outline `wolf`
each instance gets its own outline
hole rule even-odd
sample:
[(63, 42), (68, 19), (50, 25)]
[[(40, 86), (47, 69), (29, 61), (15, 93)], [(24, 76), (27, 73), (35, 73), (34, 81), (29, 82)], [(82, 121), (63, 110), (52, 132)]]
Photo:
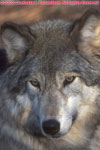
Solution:
[(0, 128), (0, 150), (100, 150), (100, 15), (98, 11), (94, 9), (89, 9), (80, 18), (74, 21), (64, 20), (51, 20), (43, 21), (29, 25), (20, 25), (10, 22), (4, 23), (1, 27), (1, 32), (3, 48), (0, 52)]

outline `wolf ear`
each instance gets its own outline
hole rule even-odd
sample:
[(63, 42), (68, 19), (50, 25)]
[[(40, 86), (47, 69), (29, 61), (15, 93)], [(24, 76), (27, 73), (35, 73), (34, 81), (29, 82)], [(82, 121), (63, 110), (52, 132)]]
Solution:
[(83, 50), (81, 49), (88, 51), (86, 52), (91, 53), (91, 51), (98, 48), (99, 46), (100, 48), (100, 15), (98, 11), (94, 9), (89, 9), (91, 10), (86, 11), (84, 15), (78, 20), (75, 21), (72, 27), (71, 36), (72, 41), (76, 44), (75, 45), (79, 47), (79, 49), (80, 49)]
[(32, 36), (29, 36), (28, 28), (25, 26), (14, 24), (16, 23), (6, 22), (8, 23), (4, 23), (1, 27), (1, 32), (3, 44), (5, 49), (6, 49), (7, 55), (9, 61), (12, 62), (17, 61), (15, 60), (19, 59), (19, 57), (23, 56), (23, 55), (26, 51), (28, 48), (30, 44), (30, 40), (32, 43)]

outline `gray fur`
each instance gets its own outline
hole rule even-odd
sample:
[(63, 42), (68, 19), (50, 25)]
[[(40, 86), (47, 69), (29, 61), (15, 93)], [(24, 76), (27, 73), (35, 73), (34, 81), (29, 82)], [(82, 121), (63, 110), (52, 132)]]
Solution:
[[(74, 22), (58, 20), (41, 22), (31, 26), (17, 25), (13, 23), (6, 23), (2, 25), (1, 30), (3, 42), (5, 48), (8, 61), (7, 69), (0, 74), (0, 150), (56, 150), (100, 150), (100, 95), (100, 51), (100, 21), (99, 12), (92, 10), (87, 12), (78, 20)], [(51, 136), (44, 132), (42, 126), (42, 122), (49, 119), (57, 119), (60, 123), (60, 130), (57, 137)], [(73, 82), (67, 85), (64, 84), (67, 76), (75, 76)], [(32, 85), (34, 79), (38, 80), (40, 84), (38, 88)], [(74, 116), (77, 118), (73, 121)]]

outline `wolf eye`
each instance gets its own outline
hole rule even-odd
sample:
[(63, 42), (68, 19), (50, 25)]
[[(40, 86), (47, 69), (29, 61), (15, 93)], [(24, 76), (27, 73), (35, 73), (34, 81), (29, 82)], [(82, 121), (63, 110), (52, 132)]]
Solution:
[(34, 79), (35, 80), (31, 80), (30, 83), (34, 86), (38, 88), (40, 88), (40, 84), (38, 80)]
[(75, 78), (74, 76), (67, 76), (69, 77), (65, 77), (64, 83), (64, 87), (69, 84), (73, 82)]

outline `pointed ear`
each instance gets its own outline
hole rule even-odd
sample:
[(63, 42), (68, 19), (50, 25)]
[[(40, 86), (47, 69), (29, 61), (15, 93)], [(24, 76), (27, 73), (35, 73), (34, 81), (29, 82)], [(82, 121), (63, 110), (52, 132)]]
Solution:
[(72, 27), (72, 30), (70, 34), (71, 38), (74, 43), (79, 49), (84, 51), (88, 53), (89, 54), (93, 53), (94, 49), (96, 53), (98, 47), (100, 51), (100, 15), (98, 11), (94, 9), (91, 9), (86, 12), (85, 13), (79, 20), (75, 21)]
[(6, 49), (8, 60), (11, 62), (13, 62), (17, 60), (21, 57), (23, 56), (31, 44), (33, 40), (33, 39), (32, 35), (29, 34), (29, 30), (27, 26), (18, 25), (14, 23), (8, 22), (6, 23), (4, 23), (1, 27), (1, 32), (3, 44), (5, 49)]

